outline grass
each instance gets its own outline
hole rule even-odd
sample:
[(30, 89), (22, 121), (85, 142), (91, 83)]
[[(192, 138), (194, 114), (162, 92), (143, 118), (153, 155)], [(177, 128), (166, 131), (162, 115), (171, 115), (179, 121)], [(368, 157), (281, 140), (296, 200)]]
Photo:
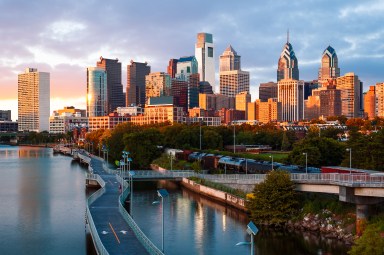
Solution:
[[(170, 170), (171, 168), (171, 162), (170, 158), (167, 154), (163, 153), (159, 158), (155, 159), (152, 163), (157, 165), (163, 168)], [(179, 170), (192, 170), (191, 163), (188, 162), (183, 160), (178, 160), (174, 158), (172, 161), (172, 169)]]
[(238, 197), (245, 199), (246, 197), (246, 193), (238, 189), (234, 189), (219, 183), (212, 182), (201, 178), (195, 177), (190, 177), (189, 179), (197, 183), (211, 188), (225, 192)]

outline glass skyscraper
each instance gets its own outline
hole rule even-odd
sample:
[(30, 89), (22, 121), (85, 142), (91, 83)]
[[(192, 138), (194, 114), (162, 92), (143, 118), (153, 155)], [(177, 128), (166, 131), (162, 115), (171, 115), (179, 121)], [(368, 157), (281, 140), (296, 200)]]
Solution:
[(87, 117), (93, 117), (104, 116), (108, 114), (107, 83), (107, 71), (101, 68), (95, 67), (88, 67), (87, 70)]

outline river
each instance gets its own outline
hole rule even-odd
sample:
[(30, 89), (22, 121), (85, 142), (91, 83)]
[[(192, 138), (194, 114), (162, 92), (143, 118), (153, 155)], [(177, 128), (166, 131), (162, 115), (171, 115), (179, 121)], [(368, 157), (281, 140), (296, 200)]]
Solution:
[[(0, 220), (0, 254), (93, 254), (92, 244), (85, 232), (85, 208), (87, 195), (85, 191), (85, 179), (84, 174), (86, 170), (68, 157), (60, 155), (53, 155), (51, 149), (43, 148), (0, 146), (0, 199), (1, 203)], [(156, 189), (163, 187), (169, 191), (170, 196), (164, 200), (165, 220), (165, 254), (249, 254), (250, 246), (235, 246), (239, 241), (249, 241), (249, 236), (245, 231), (248, 220), (247, 215), (237, 210), (216, 203), (180, 187), (177, 183), (166, 181), (159, 182), (135, 182), (133, 216), (136, 222), (155, 244), (161, 247), (161, 205), (152, 205), (153, 200), (157, 200)], [(300, 233), (291, 233), (262, 228), (255, 239), (255, 254), (264, 255), (289, 255), (314, 254), (335, 255), (346, 254), (347, 248), (341, 243), (334, 240), (323, 239), (319, 236)]]

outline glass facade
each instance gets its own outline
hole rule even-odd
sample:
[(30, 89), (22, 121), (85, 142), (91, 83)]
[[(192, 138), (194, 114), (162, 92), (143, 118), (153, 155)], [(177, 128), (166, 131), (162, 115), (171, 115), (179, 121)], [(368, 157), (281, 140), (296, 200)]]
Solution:
[(93, 67), (87, 68), (87, 117), (93, 117), (104, 116), (108, 114), (107, 95), (107, 73), (104, 69)]

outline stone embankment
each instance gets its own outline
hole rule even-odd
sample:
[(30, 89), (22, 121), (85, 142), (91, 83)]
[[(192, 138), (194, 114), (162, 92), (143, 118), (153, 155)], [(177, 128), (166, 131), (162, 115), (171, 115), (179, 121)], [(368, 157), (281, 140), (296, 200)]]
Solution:
[(346, 218), (342, 218), (332, 213), (331, 211), (324, 209), (318, 214), (313, 214), (309, 213), (304, 216), (301, 220), (293, 221), (288, 222), (288, 228), (296, 230), (304, 231), (308, 231), (316, 233), (320, 233), (323, 237), (328, 238), (338, 239), (348, 244), (352, 244), (356, 238), (353, 232), (356, 226), (352, 223), (353, 221), (353, 216), (349, 216)]

